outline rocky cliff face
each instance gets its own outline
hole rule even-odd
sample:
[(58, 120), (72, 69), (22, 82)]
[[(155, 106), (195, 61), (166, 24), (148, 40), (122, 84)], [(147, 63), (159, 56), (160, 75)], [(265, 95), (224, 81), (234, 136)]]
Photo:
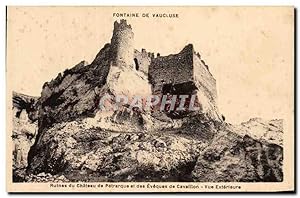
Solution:
[[(140, 132), (116, 132), (104, 130), (93, 125), (88, 125), (84, 120), (57, 124), (53, 127), (47, 130), (40, 143), (40, 149), (30, 163), (29, 172), (34, 175), (45, 174), (54, 175), (55, 179), (61, 175), (68, 181), (76, 182), (81, 181), (91, 182), (108, 181), (188, 181), (211, 182), (256, 182), (267, 181), (271, 182), (282, 181), (283, 177), (282, 167), (283, 149), (280, 145), (274, 144), (266, 141), (262, 142), (251, 137), (251, 131), (255, 132), (255, 128), (248, 127), (250, 133), (246, 135), (239, 135), (242, 131), (232, 131), (232, 126), (228, 124), (218, 125), (210, 121), (193, 120), (188, 127), (158, 131), (150, 133)], [(269, 134), (277, 133), (270, 127), (265, 132)], [(26, 176), (23, 178), (32, 180), (32, 176)], [(48, 180), (36, 179), (47, 183)]]
[(28, 164), (27, 163), (27, 158), (30, 147), (33, 145), (37, 132), (37, 110), (38, 102), (37, 98), (14, 92), (13, 95), (13, 129), (12, 133), (13, 147), (13, 169), (19, 169), (26, 168)]
[[(229, 181), (236, 182), (260, 182), (265, 181), (269, 182), (282, 181), (283, 179), (282, 165), (283, 159), (283, 149), (280, 145), (254, 138), (253, 134), (257, 133), (256, 124), (253, 123), (247, 126), (247, 135), (239, 135), (244, 133), (243, 129), (241, 130), (232, 130), (232, 127), (228, 126), (223, 130), (220, 130), (209, 146), (204, 149), (199, 156), (195, 167), (192, 173), (193, 180), (203, 182), (207, 181), (216, 182), (225, 182)], [(279, 121), (274, 126), (265, 127), (264, 133), (268, 136), (272, 136), (278, 132), (273, 128), (283, 128)], [(282, 136), (276, 137), (282, 141)], [(264, 124), (268, 125), (268, 121)], [(239, 126), (243, 128), (243, 124)]]
[[(117, 95), (136, 96), (149, 96), (153, 91), (145, 70), (140, 71), (131, 64), (129, 57), (138, 55), (137, 63), (142, 63), (143, 56), (147, 57), (146, 65), (154, 58), (134, 51), (127, 53), (122, 43), (130, 46), (133, 35), (130, 26), (114, 24), (118, 27), (126, 27), (126, 32), (121, 28), (121, 32), (115, 32), (111, 44), (106, 44), (97, 55), (92, 63), (88, 64), (83, 61), (72, 68), (66, 70), (51, 81), (44, 84), (40, 98), (32, 98), (22, 95), (14, 96), (14, 132), (22, 134), (33, 134), (31, 139), (22, 135), (13, 138), (16, 146), (16, 151), (22, 150), (21, 154), (17, 154), (16, 167), (14, 174), (14, 181), (38, 181), (47, 182), (47, 178), (52, 181), (202, 181), (282, 181), (282, 121), (278, 120), (266, 121), (258, 119), (253, 119), (240, 125), (231, 125), (221, 121), (218, 117), (218, 113), (216, 104), (215, 81), (205, 64), (201, 62), (201, 58), (196, 59), (193, 49), (189, 61), (195, 62), (195, 66), (203, 67), (202, 70), (195, 70), (189, 73), (194, 86), (190, 86), (190, 82), (174, 85), (169, 91), (176, 89), (180, 91), (193, 87), (193, 91), (197, 90), (200, 98), (205, 97), (209, 111), (185, 114), (176, 120), (164, 113), (157, 113), (147, 109), (134, 110), (129, 108), (127, 104), (123, 104), (120, 108), (109, 111), (103, 111), (99, 106), (99, 99), (107, 94), (114, 99)], [(202, 78), (193, 78), (194, 73), (198, 73)], [(170, 64), (174, 60), (170, 57)]]
[(88, 65), (83, 61), (78, 64), (71, 69), (68, 69), (51, 81), (44, 84), (43, 87), (40, 99), (39, 122), (40, 128), (46, 128), (51, 126), (55, 123), (77, 119), (83, 117), (93, 116), (97, 107), (97, 101), (100, 96), (100, 90), (106, 82), (106, 80), (110, 67), (110, 46), (108, 43), (97, 55), (92, 64)]

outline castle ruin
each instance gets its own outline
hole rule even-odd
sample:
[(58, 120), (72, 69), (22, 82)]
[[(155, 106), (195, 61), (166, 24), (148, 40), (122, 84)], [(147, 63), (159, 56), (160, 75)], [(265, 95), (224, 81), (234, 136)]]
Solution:
[[(192, 96), (196, 96), (197, 111), (172, 112), (167, 109), (163, 111), (156, 111), (152, 108), (150, 112), (139, 112), (150, 115), (154, 118), (162, 118), (162, 120), (180, 119), (192, 115), (197, 115), (202, 114), (213, 120), (221, 120), (219, 114), (217, 106), (217, 100), (216, 81), (210, 72), (208, 67), (199, 54), (195, 52), (192, 43), (185, 46), (179, 53), (166, 56), (157, 55), (144, 49), (138, 50), (134, 48), (134, 34), (131, 26), (125, 20), (115, 21), (111, 43), (105, 44), (103, 48), (100, 50), (90, 65), (82, 62), (58, 75), (56, 78), (44, 84), (39, 101), (42, 104), (39, 111), (39, 115), (41, 118), (39, 122), (43, 127), (50, 126), (54, 123), (73, 120), (79, 117), (94, 116), (99, 112), (99, 99), (109, 92), (112, 96), (123, 95), (128, 97), (137, 96), (147, 97), (153, 95), (157, 95), (162, 98), (163, 95), (184, 95), (188, 96), (187, 102), (191, 101)], [(112, 120), (120, 115), (124, 112), (114, 112)], [(136, 119), (138, 123), (145, 123), (138, 120), (144, 120), (137, 114)], [(129, 118), (128, 122), (133, 126), (133, 119)]]
[(131, 25), (127, 24), (126, 20), (122, 19), (119, 22), (115, 21), (114, 26), (113, 35), (111, 41), (112, 48), (113, 66), (124, 67), (128, 67), (147, 76), (151, 89), (153, 95), (163, 95), (167, 94), (176, 95), (186, 95), (190, 96), (193, 94), (197, 94), (197, 101), (200, 106), (200, 111), (215, 119), (219, 119), (219, 115), (217, 105), (217, 98), (216, 81), (210, 72), (208, 67), (201, 58), (200, 54), (195, 52), (192, 44), (189, 44), (182, 49), (179, 53), (166, 56), (161, 56), (158, 54), (155, 58), (154, 53), (148, 52), (144, 49), (140, 51), (134, 49), (134, 34), (132, 30)]

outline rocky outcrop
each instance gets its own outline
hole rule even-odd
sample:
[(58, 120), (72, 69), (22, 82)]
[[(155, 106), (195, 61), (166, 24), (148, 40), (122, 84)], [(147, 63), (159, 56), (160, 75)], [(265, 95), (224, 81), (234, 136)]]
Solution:
[(32, 122), (34, 122), (38, 120), (38, 112), (40, 104), (38, 99), (40, 98), (38, 97), (30, 96), (23, 94), (15, 92), (13, 92), (13, 96), (12, 100), (14, 117), (15, 117), (19, 118), (22, 112), (26, 112), (27, 116), (28, 114), (28, 119)]
[[(111, 115), (106, 116), (98, 112), (94, 118), (87, 118), (70, 122), (63, 122), (43, 131), (43, 136), (40, 137), (39, 144), (34, 147), (39, 150), (29, 159), (30, 161), (29, 169), (35, 173), (46, 170), (52, 174), (54, 174), (66, 169), (75, 170), (81, 170), (81, 165), (80, 164), (84, 162), (85, 158), (84, 156), (95, 152), (100, 149), (101, 151), (96, 154), (102, 155), (104, 151), (103, 147), (111, 152), (107, 155), (112, 155), (117, 151), (112, 148), (113, 147), (120, 143), (127, 148), (129, 141), (125, 138), (128, 136), (132, 136), (136, 137), (141, 136), (150, 138), (141, 138), (140, 143), (151, 144), (152, 141), (160, 136), (164, 136), (165, 140), (171, 134), (181, 134), (185, 137), (191, 138), (197, 135), (199, 141), (203, 142), (211, 138), (217, 132), (216, 127), (213, 122), (208, 121), (205, 124), (203, 118), (202, 120), (203, 126), (199, 127), (196, 126), (199, 120), (194, 120), (194, 125), (189, 125), (188, 127), (184, 125), (173, 127), (161, 121), (154, 127), (162, 129), (164, 123), (165, 125), (165, 132), (159, 131), (148, 131), (144, 128), (135, 128), (133, 117), (121, 128), (119, 123), (114, 123), (110, 121)], [(112, 141), (115, 136), (121, 137), (118, 143), (112, 145)], [(124, 118), (130, 119), (130, 115), (123, 113)], [(99, 146), (88, 148), (89, 144), (96, 144)], [(163, 155), (162, 152), (156, 155)], [(124, 119), (122, 123), (126, 123)]]
[(37, 106), (38, 101), (37, 98), (14, 92), (13, 95), (13, 129), (12, 133), (13, 147), (13, 169), (19, 169), (26, 168), (28, 164), (27, 163), (27, 158), (29, 150), (33, 143), (34, 143), (37, 132)]
[(232, 129), (232, 130), (237, 132), (241, 135), (244, 135), (251, 134), (252, 137), (258, 140), (263, 142), (267, 142), (281, 146), (283, 146), (283, 120), (281, 119), (266, 120), (261, 118), (253, 118), (246, 122), (243, 122), (239, 125), (231, 125)]
[[(91, 125), (90, 128), (84, 122), (72, 121), (74, 122), (61, 123), (47, 130), (40, 143), (39, 151), (32, 160), (30, 164), (30, 173), (37, 174), (44, 172), (54, 175), (63, 173), (70, 181), (89, 181), (90, 177), (94, 181), (191, 181), (191, 173), (201, 150), (207, 146), (209, 138), (215, 136), (206, 137), (202, 135), (200, 130), (192, 135), (190, 131), (179, 130), (159, 131), (151, 133), (146, 133), (142, 132), (136, 133), (129, 133), (109, 131)], [(205, 123), (207, 127), (213, 123)], [(199, 135), (197, 139), (194, 138), (197, 133)]]
[(41, 106), (39, 113), (39, 128), (41, 129), (49, 127), (55, 123), (59, 123), (65, 121), (69, 121), (83, 117), (93, 116), (98, 107), (97, 101), (99, 101), (100, 95), (100, 90), (106, 82), (106, 80), (110, 66), (110, 46), (108, 43), (97, 55), (92, 64), (88, 65), (83, 61), (78, 64), (71, 69), (68, 69), (51, 81), (44, 84), (40, 99), (39, 99)]
[[(243, 136), (238, 135), (239, 131), (232, 131), (227, 130), (223, 131), (219, 131), (218, 135), (215, 137), (210, 145), (202, 151), (198, 158), (197, 162), (192, 174), (194, 181), (205, 182), (263, 182), (279, 182), (283, 180), (282, 161), (283, 163), (283, 148), (279, 145), (267, 142), (262, 142), (251, 137), (251, 133)], [(270, 129), (269, 133), (276, 133), (276, 131), (271, 131)], [(255, 128), (249, 128), (249, 130), (255, 130)]]
[(50, 173), (52, 175), (63, 175), (70, 181), (185, 181), (214, 182), (254, 182), (267, 181), (271, 182), (282, 181), (283, 176), (282, 167), (283, 150), (281, 146), (266, 142), (262, 143), (248, 135), (238, 135), (238, 131), (229, 131), (233, 128), (227, 124), (217, 125), (209, 121), (205, 122), (194, 120), (194, 124), (189, 124), (190, 128), (185, 127), (147, 133), (142, 132), (136, 133), (123, 133), (104, 130), (98, 127), (86, 125), (85, 121), (81, 122), (76, 121), (58, 124), (47, 131), (42, 139), (40, 151), (33, 160), (30, 167), (30, 173), (36, 175), (42, 172)]

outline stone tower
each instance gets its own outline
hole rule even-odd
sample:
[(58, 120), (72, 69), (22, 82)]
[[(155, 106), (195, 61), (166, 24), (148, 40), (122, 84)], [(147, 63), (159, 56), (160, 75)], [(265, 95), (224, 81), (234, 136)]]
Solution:
[(122, 19), (121, 19), (119, 24), (116, 20), (114, 26), (113, 35), (111, 40), (112, 50), (113, 61), (113, 65), (116, 66), (120, 67), (125, 66), (133, 67), (134, 61), (134, 50), (133, 46), (134, 38), (134, 34), (132, 31), (131, 25), (127, 24), (126, 20)]

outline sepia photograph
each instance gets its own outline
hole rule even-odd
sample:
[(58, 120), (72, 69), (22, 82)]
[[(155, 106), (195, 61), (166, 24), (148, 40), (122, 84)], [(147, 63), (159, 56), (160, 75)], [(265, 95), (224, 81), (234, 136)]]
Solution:
[(203, 7), (195, 6), (141, 7), (64, 6), (7, 6), (6, 58), (7, 136), (7, 192), (265, 192), (294, 191), (294, 113), (294, 66), (294, 7), (289, 6), (267, 7)]

